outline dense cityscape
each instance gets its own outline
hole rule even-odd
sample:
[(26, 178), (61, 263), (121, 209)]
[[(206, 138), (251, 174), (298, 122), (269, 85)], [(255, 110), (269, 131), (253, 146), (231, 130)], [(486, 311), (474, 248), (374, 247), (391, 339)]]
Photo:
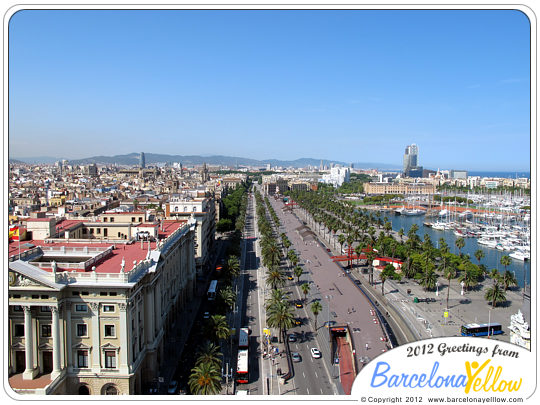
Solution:
[(181, 162), (147, 162), (142, 152), (137, 165), (73, 164), (66, 160), (50, 165), (11, 161), (9, 167), (9, 386), (19, 394), (129, 395), (170, 394), (330, 395), (350, 394), (354, 378), (371, 359), (399, 345), (432, 337), (486, 335), (530, 349), (530, 178), (470, 176), (466, 170), (427, 170), (420, 166), (418, 145), (406, 146), (402, 171), (387, 171), (324, 163), (303, 168), (263, 166), (185, 165)]

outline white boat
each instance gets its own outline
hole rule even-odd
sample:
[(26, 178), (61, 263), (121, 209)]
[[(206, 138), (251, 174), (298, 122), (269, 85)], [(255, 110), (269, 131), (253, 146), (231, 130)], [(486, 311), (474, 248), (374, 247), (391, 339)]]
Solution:
[(530, 254), (529, 254), (526, 252), (519, 249), (517, 249), (517, 250), (509, 254), (510, 257), (517, 260), (524, 261), (528, 261), (530, 258)]
[(448, 215), (449, 211), (445, 209), (441, 210), (439, 213), (439, 217), (444, 217)]
[(420, 209), (406, 209), (402, 211), (401, 214), (407, 216), (415, 216), (424, 215), (425, 213), (425, 211)]

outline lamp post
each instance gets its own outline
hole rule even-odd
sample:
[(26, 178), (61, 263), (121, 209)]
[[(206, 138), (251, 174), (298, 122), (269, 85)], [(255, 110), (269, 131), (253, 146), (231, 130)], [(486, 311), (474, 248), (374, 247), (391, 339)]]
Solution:
[(461, 295), (464, 295), (464, 288), (465, 284), (463, 280), (461, 283), (462, 290), (461, 288)]
[(436, 283), (436, 296), (440, 295), (439, 294), (439, 288), (438, 290), (439, 286), (439, 282), (437, 280)]

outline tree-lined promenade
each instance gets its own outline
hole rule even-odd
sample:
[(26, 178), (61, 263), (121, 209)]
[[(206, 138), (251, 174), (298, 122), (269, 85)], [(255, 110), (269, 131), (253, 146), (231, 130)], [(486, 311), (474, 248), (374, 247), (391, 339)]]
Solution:
[[(257, 207), (256, 211), (258, 222), (258, 227), (261, 237), (260, 242), (263, 265), (267, 268), (266, 283), (272, 289), (271, 294), (265, 303), (267, 317), (266, 321), (268, 326), (279, 330), (279, 336), (280, 342), (284, 331), (292, 327), (295, 321), (292, 301), (289, 300), (289, 294), (281, 289), (286, 283), (288, 278), (282, 267), (282, 262), (287, 258), (291, 266), (292, 273), (297, 279), (297, 284), (303, 270), (298, 264), (299, 258), (294, 250), (289, 250), (291, 243), (285, 233), (278, 234), (280, 222), (278, 217), (267, 198), (263, 199), (260, 193), (256, 191), (255, 196)], [(314, 316), (314, 323), (316, 328), (316, 318), (321, 310), (320, 303), (316, 302), (309, 307)], [(307, 297), (310, 285), (304, 282), (300, 287), (305, 297)]]
[(444, 238), (439, 239), (437, 249), (429, 235), (425, 234), (423, 240), (417, 235), (418, 227), (414, 224), (405, 235), (402, 228), (397, 233), (392, 231), (392, 226), (387, 217), (383, 217), (380, 211), (372, 211), (360, 208), (339, 199), (331, 191), (324, 189), (322, 191), (292, 192), (291, 197), (307, 215), (309, 224), (326, 238), (329, 244), (339, 243), (342, 251), (344, 246), (352, 247), (357, 255), (365, 254), (370, 276), (370, 284), (373, 285), (373, 261), (376, 256), (390, 256), (403, 262), (400, 275), (395, 272), (392, 265), (387, 266), (380, 272), (381, 288), (384, 295), (384, 282), (389, 279), (398, 279), (402, 277), (406, 280), (418, 282), (427, 291), (434, 291), (441, 279), (449, 286), (452, 282), (462, 283), (465, 291), (478, 288), (488, 278), (493, 279), (485, 289), (484, 298), (493, 307), (506, 301), (506, 289), (517, 284), (514, 274), (507, 269), (510, 258), (506, 255), (500, 260), (506, 271), (501, 274), (495, 269), (487, 269), (482, 262), (484, 254), (481, 250), (476, 251), (473, 258), (461, 252), (465, 241), (459, 237), (455, 243), (460, 254), (453, 254)]

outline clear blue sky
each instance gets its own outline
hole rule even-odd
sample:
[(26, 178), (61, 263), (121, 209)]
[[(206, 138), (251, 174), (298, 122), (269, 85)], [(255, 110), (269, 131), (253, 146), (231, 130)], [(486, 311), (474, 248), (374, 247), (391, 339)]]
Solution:
[(355, 162), (379, 162), (401, 164), (405, 147), (412, 142), (419, 146), (419, 164), (431, 168), (482, 170), (528, 170), (530, 163), (530, 33), (528, 17), (517, 11), (182, 11), (35, 11), (20, 11), (12, 17), (9, 27), (9, 151), (11, 157), (51, 156), (71, 159), (101, 155), (109, 156), (140, 151), (171, 154), (218, 154), (256, 158), (294, 159), (304, 157)]

